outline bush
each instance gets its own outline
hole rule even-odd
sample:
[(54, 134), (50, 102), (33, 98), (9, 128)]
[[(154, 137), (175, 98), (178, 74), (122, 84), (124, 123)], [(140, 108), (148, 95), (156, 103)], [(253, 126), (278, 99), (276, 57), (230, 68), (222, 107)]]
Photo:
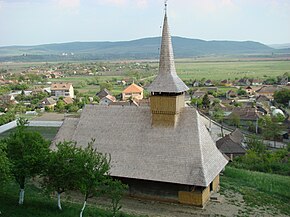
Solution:
[(245, 156), (237, 157), (235, 161), (230, 164), (237, 168), (247, 169), (249, 170), (262, 172), (271, 173), (290, 176), (290, 162), (288, 158), (290, 151), (286, 148), (275, 151), (266, 150), (266, 148), (262, 141), (255, 138), (251, 138), (248, 142), (248, 148), (247, 152)]
[(0, 126), (10, 122), (14, 120), (15, 120), (15, 113), (11, 112), (7, 112), (6, 114), (0, 116)]

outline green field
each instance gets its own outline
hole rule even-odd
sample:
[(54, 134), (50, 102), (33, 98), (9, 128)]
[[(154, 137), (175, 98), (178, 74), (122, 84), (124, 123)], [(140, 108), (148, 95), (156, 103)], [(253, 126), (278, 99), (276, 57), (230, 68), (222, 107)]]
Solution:
[(197, 79), (199, 80), (203, 78), (207, 79), (216, 80), (231, 79), (235, 79), (244, 77), (255, 78), (261, 78), (274, 77), (282, 75), (286, 72), (290, 72), (290, 61), (234, 61), (212, 62), (202, 62), (178, 61), (177, 59), (176, 64), (177, 72), (183, 80), (192, 79)]
[[(55, 136), (58, 131), (59, 128), (57, 127), (27, 127), (27, 130), (30, 131), (36, 131), (40, 133), (45, 139), (52, 140)], [(14, 129), (12, 129), (1, 134), (0, 135), (0, 139), (3, 138), (4, 138), (10, 134), (10, 133), (15, 131), (15, 127)]]
[(225, 171), (224, 176), (221, 176), (221, 189), (223, 194), (227, 195), (227, 191), (230, 190), (241, 193), (246, 203), (249, 207), (264, 207), (262, 206), (272, 207), (284, 214), (290, 215), (290, 177), (258, 172), (249, 171), (230, 167), (227, 167)]

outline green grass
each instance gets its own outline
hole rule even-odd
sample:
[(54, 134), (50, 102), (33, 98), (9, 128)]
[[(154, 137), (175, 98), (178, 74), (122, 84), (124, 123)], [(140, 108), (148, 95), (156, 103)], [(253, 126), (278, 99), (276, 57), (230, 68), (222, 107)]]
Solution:
[[(59, 128), (57, 127), (35, 127), (29, 126), (31, 127), (27, 127), (27, 130), (32, 131), (36, 131), (40, 133), (43, 137), (49, 140), (52, 140), (55, 136), (58, 131)], [(15, 128), (12, 129), (7, 131), (1, 134), (0, 135), (0, 139), (3, 138), (7, 137), (10, 133), (15, 131)]]
[[(62, 202), (63, 211), (59, 211), (57, 208), (57, 204), (56, 199), (43, 194), (43, 192), (32, 184), (28, 184), (26, 188), (24, 205), (20, 206), (18, 204), (18, 188), (16, 184), (10, 183), (1, 188), (0, 193), (0, 211), (2, 212), (1, 217), (58, 217), (68, 217), (79, 216), (82, 204), (67, 202)], [(98, 208), (89, 204), (90, 202), (88, 200), (88, 205), (84, 212), (84, 217), (107, 217), (111, 216), (110, 211)], [(134, 217), (123, 213), (119, 216), (128, 217)]]
[(271, 206), (275, 208), (284, 214), (290, 215), (290, 177), (264, 173), (256, 172), (249, 171), (230, 167), (227, 167), (225, 171), (224, 176), (221, 176), (221, 187), (222, 193), (229, 189), (236, 191), (242, 194), (245, 201), (249, 206), (256, 207)]
[(185, 62), (176, 60), (176, 65), (177, 71), (180, 77), (185, 80), (192, 79), (199, 79), (199, 80), (203, 78), (215, 80), (232, 79), (246, 77), (256, 78), (275, 77), (283, 74), (286, 72), (290, 72), (290, 61), (232, 61), (210, 62)]

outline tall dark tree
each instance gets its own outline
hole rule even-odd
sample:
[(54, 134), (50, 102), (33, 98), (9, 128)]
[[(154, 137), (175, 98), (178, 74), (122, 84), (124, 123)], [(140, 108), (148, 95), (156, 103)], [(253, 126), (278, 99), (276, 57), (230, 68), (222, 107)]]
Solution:
[(19, 200), (19, 205), (23, 204), (24, 200), (24, 190), (26, 181), (30, 178), (41, 174), (46, 163), (49, 151), (49, 142), (44, 139), (38, 132), (34, 131), (28, 131), (26, 126), (28, 122), (26, 119), (20, 118), (17, 122), (16, 132), (10, 134), (4, 141), (7, 146), (7, 154), (8, 158), (12, 164), (12, 173), (16, 181), (19, 185), (20, 189)]
[(202, 99), (202, 102), (203, 108), (208, 109), (210, 106), (210, 101), (208, 95), (209, 94), (205, 94)]

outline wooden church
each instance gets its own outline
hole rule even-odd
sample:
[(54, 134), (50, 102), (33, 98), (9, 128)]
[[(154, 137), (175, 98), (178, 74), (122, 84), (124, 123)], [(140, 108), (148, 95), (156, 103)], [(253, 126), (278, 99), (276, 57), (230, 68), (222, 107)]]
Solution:
[(111, 176), (129, 185), (129, 195), (137, 197), (194, 205), (203, 207), (209, 199), (211, 192), (217, 191), (219, 184), (219, 174), (228, 162), (216, 147), (214, 142), (196, 110), (185, 106), (184, 96), (188, 88), (178, 76), (175, 69), (173, 52), (167, 17), (165, 13), (160, 54), (159, 73), (148, 89), (151, 93), (150, 100), (150, 107), (130, 107), (87, 105), (83, 110), (80, 118), (66, 118), (55, 138), (54, 142), (74, 140), (80, 146), (87, 146), (91, 138), (95, 138), (94, 146), (101, 152), (111, 154)]

